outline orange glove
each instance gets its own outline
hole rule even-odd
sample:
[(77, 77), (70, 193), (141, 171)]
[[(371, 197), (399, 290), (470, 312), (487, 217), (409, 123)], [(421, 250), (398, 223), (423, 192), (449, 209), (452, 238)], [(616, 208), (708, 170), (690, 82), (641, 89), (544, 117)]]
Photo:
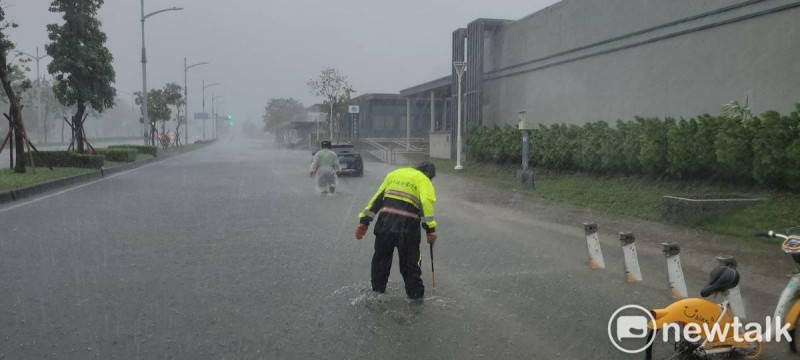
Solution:
[(432, 245), (433, 245), (438, 237), (436, 233), (434, 232), (427, 234), (427, 242)]
[(355, 235), (356, 239), (359, 240), (363, 239), (368, 229), (368, 226), (364, 224), (359, 224), (356, 230)]
[(315, 174), (315, 173), (314, 171), (310, 171), (309, 176), (309, 177), (313, 178)]

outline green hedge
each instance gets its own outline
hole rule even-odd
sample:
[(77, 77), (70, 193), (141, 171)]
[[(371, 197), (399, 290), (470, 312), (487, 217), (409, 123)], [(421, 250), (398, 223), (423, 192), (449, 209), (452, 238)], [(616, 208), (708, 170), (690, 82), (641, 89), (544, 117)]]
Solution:
[[(615, 128), (604, 122), (591, 122), (581, 126), (558, 124), (547, 126), (542, 125), (531, 132), (531, 148), (529, 161), (533, 166), (556, 170), (574, 170), (603, 174), (635, 174), (659, 177), (666, 175), (672, 178), (685, 180), (710, 179), (739, 183), (746, 182), (800, 191), (800, 104), (796, 104), (796, 111), (784, 115), (771, 110), (755, 117), (740, 118), (728, 116), (714, 116), (706, 114), (692, 119), (680, 119), (636, 118), (632, 121), (617, 121)], [(467, 148), (471, 157), (478, 161), (512, 163), (521, 161), (521, 134), (514, 126), (477, 126), (469, 130)]]
[(142, 154), (155, 156), (157, 151), (157, 147), (149, 145), (138, 145), (125, 144), (121, 145), (109, 145), (108, 148), (111, 149), (135, 149), (138, 153)]
[(136, 160), (138, 154), (138, 150), (133, 148), (113, 148), (109, 149), (103, 148), (97, 148), (96, 150), (98, 155), (104, 155), (106, 160), (116, 162), (132, 162)]
[[(70, 151), (40, 151), (37, 153), (33, 153), (33, 157), (36, 164), (38, 167), (46, 166), (43, 157), (47, 160), (47, 163), (54, 167), (67, 167), (88, 168), (99, 169), (104, 165), (105, 156), (101, 155), (78, 154)], [(30, 166), (30, 158), (26, 152), (24, 159), (26, 166)]]

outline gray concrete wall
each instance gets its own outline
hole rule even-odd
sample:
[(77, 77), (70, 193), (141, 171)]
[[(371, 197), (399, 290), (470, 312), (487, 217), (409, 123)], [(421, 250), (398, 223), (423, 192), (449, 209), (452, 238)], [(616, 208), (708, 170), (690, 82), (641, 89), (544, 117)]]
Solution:
[[(798, 0), (635, 0), (564, 0), (548, 8), (490, 32), (483, 86), (483, 124), (515, 123), (518, 110), (532, 110), (542, 123), (581, 123), (597, 120), (631, 119), (635, 116), (690, 117), (705, 113), (719, 113), (722, 103), (748, 98), (753, 111), (757, 113), (767, 110), (791, 111), (800, 98), (800, 9)], [(734, 8), (644, 33), (591, 46), (586, 46), (657, 26), (728, 7)], [(738, 19), (781, 8), (786, 9), (743, 20)]]

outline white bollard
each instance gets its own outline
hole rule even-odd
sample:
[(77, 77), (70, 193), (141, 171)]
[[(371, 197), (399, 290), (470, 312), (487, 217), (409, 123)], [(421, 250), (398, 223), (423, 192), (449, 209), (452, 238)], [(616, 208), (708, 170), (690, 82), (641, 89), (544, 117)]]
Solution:
[[(737, 286), (724, 293), (729, 304), (732, 314), (742, 320), (746, 319), (746, 313), (739, 286)], [(737, 268), (737, 262), (734, 256), (718, 256), (716, 259), (720, 265), (728, 266), (733, 268)]]
[(635, 246), (635, 236), (631, 233), (620, 233), (620, 239), (624, 255), (625, 271), (626, 280), (629, 282), (638, 282), (642, 280), (642, 277)]
[(676, 300), (680, 300), (688, 297), (688, 294), (682, 269), (680, 258), (680, 248), (678, 244), (674, 242), (667, 242), (663, 243), (663, 251), (666, 257), (668, 274), (669, 279), (670, 291), (672, 298)]
[(587, 242), (589, 257), (589, 261), (590, 267), (594, 270), (601, 269), (605, 269), (605, 265), (599, 241), (598, 228), (597, 224), (591, 223), (583, 223)]

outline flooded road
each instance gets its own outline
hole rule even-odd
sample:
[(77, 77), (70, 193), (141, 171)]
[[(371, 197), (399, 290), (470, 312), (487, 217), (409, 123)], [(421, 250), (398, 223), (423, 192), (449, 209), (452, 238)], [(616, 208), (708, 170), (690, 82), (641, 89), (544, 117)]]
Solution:
[[(298, 359), (321, 358), (457, 359), (472, 358), (600, 359), (643, 358), (618, 352), (608, 340), (606, 326), (612, 311), (630, 302), (658, 308), (669, 303), (665, 262), (658, 243), (666, 240), (684, 243), (684, 264), (690, 295), (697, 295), (719, 251), (740, 256), (743, 295), (752, 319), (771, 313), (790, 265), (776, 246), (752, 245), (703, 233), (607, 215), (544, 200), (538, 200), (447, 175), (436, 177), (438, 238), (436, 250), (436, 289), (430, 287), (430, 264), (427, 246), (422, 249), (422, 277), (427, 289), (423, 304), (408, 303), (395, 264), (385, 296), (370, 292), (369, 269), (373, 248), (371, 231), (360, 243), (353, 238), (358, 214), (392, 166), (369, 162), (363, 178), (341, 177), (336, 197), (320, 197), (308, 175), (309, 152), (277, 149), (267, 142), (222, 143), (114, 176), (77, 189), (0, 207), (0, 359), (151, 359)], [(617, 232), (627, 230), (639, 233), (639, 255), (645, 282), (625, 284)], [(592, 272), (588, 266), (582, 224), (585, 220), (599, 222), (608, 269)], [(771, 358), (787, 357), (786, 344), (767, 346)]]

